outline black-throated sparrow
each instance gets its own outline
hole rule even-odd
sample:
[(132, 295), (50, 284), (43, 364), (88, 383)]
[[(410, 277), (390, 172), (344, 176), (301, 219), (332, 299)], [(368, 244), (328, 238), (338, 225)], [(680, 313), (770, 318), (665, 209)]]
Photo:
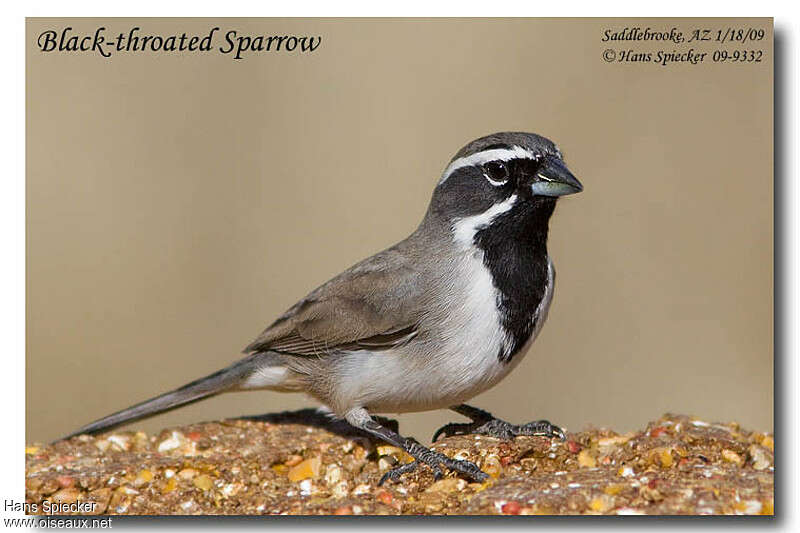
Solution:
[(433, 436), (473, 431), (508, 438), (518, 434), (563, 437), (561, 429), (544, 420), (515, 427), (463, 402), (495, 385), (517, 365), (544, 323), (553, 294), (555, 272), (547, 251), (548, 223), (559, 196), (582, 191), (582, 186), (566, 167), (555, 144), (536, 134), (507, 132), (479, 138), (458, 151), (441, 176), (421, 225), (405, 240), (349, 268), (300, 300), (245, 348), (246, 357), (228, 367), (175, 390), (100, 419), (71, 434), (94, 433), (226, 391), (261, 389), (307, 392), (352, 425), (401, 448), (417, 460), (389, 471), (380, 481), (395, 479), (425, 462), (440, 478), (443, 466), (481, 481), (487, 476), (472, 462), (451, 459), (379, 424), (370, 413), (405, 412), (449, 408), (474, 420), (472, 424), (448, 424)]

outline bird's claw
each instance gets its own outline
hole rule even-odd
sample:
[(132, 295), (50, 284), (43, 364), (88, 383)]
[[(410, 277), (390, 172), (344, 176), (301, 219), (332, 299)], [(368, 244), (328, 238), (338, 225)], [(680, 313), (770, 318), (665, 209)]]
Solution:
[[(382, 485), (388, 480), (395, 482), (399, 481), (403, 474), (415, 471), (418, 464), (416, 460), (391, 469), (384, 474), (378, 482), (378, 486)], [(436, 476), (436, 472), (434, 470), (434, 476)]]
[(517, 436), (542, 436), (550, 438), (557, 438), (563, 441), (567, 438), (563, 429), (545, 420), (536, 421), (521, 425), (514, 425), (496, 418), (478, 421), (471, 423), (450, 423), (440, 428), (434, 433), (432, 441), (436, 441), (441, 434), (447, 437), (455, 435), (476, 434), (485, 435), (505, 440), (510, 440)]
[(557, 438), (562, 441), (566, 440), (566, 435), (564, 431), (561, 427), (557, 426), (546, 420), (541, 420), (532, 422), (519, 426), (512, 426), (512, 431), (514, 435), (543, 436), (550, 438)]
[(430, 467), (433, 472), (434, 479), (438, 481), (444, 476), (441, 466), (457, 472), (469, 477), (472, 481), (481, 482), (487, 480), (489, 476), (480, 469), (476, 464), (469, 461), (452, 459), (441, 453), (430, 450), (422, 454), (412, 462), (401, 465), (390, 470), (384, 474), (378, 482), (379, 487), (388, 480), (399, 481), (402, 475), (406, 473), (415, 471), (417, 467), (420, 463), (425, 464)]

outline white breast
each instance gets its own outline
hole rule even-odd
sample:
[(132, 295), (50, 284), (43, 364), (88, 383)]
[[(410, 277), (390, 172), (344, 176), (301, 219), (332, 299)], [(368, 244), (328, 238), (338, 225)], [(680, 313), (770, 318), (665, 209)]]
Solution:
[(440, 338), (411, 343), (403, 347), (379, 352), (358, 351), (350, 352), (341, 358), (339, 383), (332, 399), (334, 411), (342, 413), (354, 407), (365, 407), (374, 412), (402, 412), (427, 410), (452, 406), (463, 402), (496, 384), (518, 364), (543, 323), (552, 295), (552, 274), (543, 300), (535, 312), (542, 317), (526, 347), (508, 363), (501, 363), (497, 354), (511, 342), (501, 324), (497, 306), (498, 294), (488, 269), (484, 265), (481, 251), (463, 255), (452, 267), (452, 275), (448, 277), (450, 287), (443, 292), (449, 296), (449, 300), (430, 310), (426, 320), (437, 324), (435, 329), (443, 333)]

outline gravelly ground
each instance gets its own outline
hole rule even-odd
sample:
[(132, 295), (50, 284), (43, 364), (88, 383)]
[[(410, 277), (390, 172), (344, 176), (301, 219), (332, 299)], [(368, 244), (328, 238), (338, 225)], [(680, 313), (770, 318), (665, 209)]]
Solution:
[(736, 424), (714, 424), (681, 415), (665, 415), (640, 431), (621, 435), (603, 428), (568, 434), (565, 442), (537, 437), (520, 437), (507, 442), (484, 436), (455, 436), (440, 440), (434, 448), (448, 455), (475, 461), (492, 479), (479, 485), (452, 476), (436, 482), (425, 467), (405, 476), (402, 482), (376, 487), (382, 473), (393, 465), (410, 459), (398, 449), (355, 435), (346, 425), (332, 423), (311, 409), (244, 420), (229, 420), (164, 430), (156, 436), (120, 431), (95, 437), (81, 436), (51, 445), (32, 444), (26, 450), (26, 499), (42, 508), (43, 503), (84, 504), (78, 514), (87, 514), (88, 502), (95, 502), (94, 514), (184, 514), (738, 514), (774, 514), (774, 443), (772, 435), (743, 430)]

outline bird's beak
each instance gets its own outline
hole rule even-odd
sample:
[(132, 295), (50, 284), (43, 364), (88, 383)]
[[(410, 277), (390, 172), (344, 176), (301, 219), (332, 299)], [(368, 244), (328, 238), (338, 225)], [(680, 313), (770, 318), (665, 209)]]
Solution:
[(560, 158), (553, 156), (546, 156), (536, 176), (536, 180), (531, 185), (531, 189), (534, 195), (557, 197), (577, 193), (583, 191), (583, 186), (567, 168)]

